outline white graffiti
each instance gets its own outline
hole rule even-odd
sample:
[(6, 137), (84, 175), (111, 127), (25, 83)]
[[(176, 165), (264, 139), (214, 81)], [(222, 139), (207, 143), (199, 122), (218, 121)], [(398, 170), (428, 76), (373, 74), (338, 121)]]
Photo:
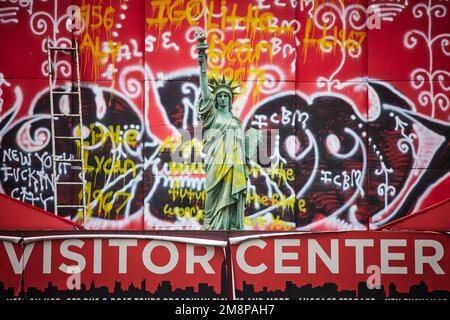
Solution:
[(49, 119), (49, 115), (37, 115), (31, 119), (21, 126), (17, 133), (16, 141), (18, 146), (23, 150), (27, 152), (33, 152), (40, 151), (48, 145), (50, 141), (51, 134), (49, 129), (44, 127), (36, 129), (32, 137), (30, 130), (33, 123), (39, 121), (43, 119)]
[(19, 20), (16, 18), (18, 13), (19, 9), (18, 7), (3, 7), (5, 8), (0, 8), (0, 22), (1, 24), (14, 23), (18, 23)]
[(271, 95), (275, 93), (280, 91), (281, 87), (283, 86), (283, 82), (279, 81), (276, 80), (279, 79), (283, 79), (285, 76), (282, 70), (278, 67), (274, 65), (263, 65), (259, 67), (261, 68), (259, 69), (264, 70), (264, 81), (261, 88), (261, 92), (268, 95)]
[[(345, 6), (341, 1), (339, 6), (333, 3), (325, 3), (320, 5), (314, 12), (314, 23), (317, 28), (321, 30), (325, 27), (328, 30), (337, 27), (337, 22), (339, 21), (344, 32), (350, 28), (357, 30), (363, 30), (365, 26), (366, 7), (356, 4)], [(341, 57), (340, 64), (328, 78), (323, 76), (319, 77), (317, 80), (317, 84), (319, 88), (327, 87), (327, 90), (331, 92), (332, 88), (340, 84), (340, 81), (336, 77), (342, 69), (347, 59), (347, 54), (352, 58), (356, 59), (360, 57), (362, 52), (362, 47), (352, 39), (347, 39), (343, 41), (341, 39), (337, 39), (334, 35), (326, 35), (324, 39), (333, 43), (335, 41), (340, 49)], [(323, 52), (328, 53), (333, 52), (333, 46), (325, 46), (321, 41), (320, 48)]]
[(154, 52), (155, 50), (155, 45), (154, 45), (157, 40), (157, 38), (150, 34), (145, 38), (145, 52)]
[(182, 93), (188, 95), (192, 93), (194, 94), (194, 100), (192, 101), (187, 97), (183, 97), (181, 101), (184, 107), (184, 112), (182, 128), (185, 129), (188, 127), (188, 117), (192, 112), (193, 116), (193, 120), (192, 124), (196, 127), (198, 122), (197, 119), (197, 113), (195, 107), (200, 97), (201, 92), (200, 88), (192, 83), (186, 83), (182, 84), (181, 89)]
[[(448, 111), (450, 102), (447, 94), (438, 91), (439, 89), (445, 92), (449, 92), (450, 88), (446, 81), (450, 80), (450, 74), (448, 71), (436, 68), (433, 57), (436, 53), (433, 47), (440, 43), (441, 52), (446, 56), (450, 56), (450, 33), (444, 33), (433, 36), (433, 18), (439, 19), (447, 17), (447, 8), (442, 4), (433, 4), (433, 0), (428, 0), (427, 4), (423, 3), (416, 4), (413, 8), (413, 16), (417, 19), (421, 19), (425, 17), (427, 24), (427, 29), (425, 32), (421, 30), (415, 29), (407, 32), (404, 36), (404, 44), (406, 48), (411, 49), (415, 48), (418, 44), (420, 38), (424, 41), (426, 45), (428, 56), (428, 68), (417, 68), (412, 71), (411, 76), (413, 81), (411, 85), (415, 89), (420, 91), (418, 98), (419, 104), (424, 107), (430, 105), (431, 109), (431, 117), (435, 119), (437, 106), (443, 111)], [(428, 85), (428, 89), (424, 90), (426, 85)]]
[(21, 7), (22, 8), (28, 8), (27, 10), (28, 14), (32, 14), (33, 10), (33, 6), (34, 0), (0, 0), (0, 3), (8, 3), (9, 6), (0, 8), (0, 24), (14, 23), (18, 23), (19, 21), (17, 15)]
[(309, 18), (313, 18), (313, 16), (315, 5), (316, 2), (313, 0), (299, 0), (300, 4), (299, 10), (302, 11), (302, 12), (306, 10), (309, 4), (310, 6), (308, 10), (308, 14)]
[[(68, 37), (60, 36), (61, 28), (61, 23), (65, 27), (67, 32), (71, 31), (68, 29), (69, 25), (65, 22), (72, 17), (69, 11), (58, 17), (58, 0), (53, 0), (53, 15), (45, 11), (37, 11), (32, 14), (29, 22), (30, 28), (33, 34), (41, 36), (45, 34), (49, 37), (50, 45), (55, 47), (58, 46), (67, 47), (72, 46), (72, 42)], [(70, 77), (72, 67), (69, 61), (60, 58), (68, 55), (66, 54), (55, 51), (52, 58), (53, 61), (58, 61), (52, 67), (55, 71), (54, 82), (56, 82), (59, 72), (64, 77)], [(48, 76), (49, 68), (47, 57), (44, 57), (44, 61), (41, 65), (41, 71), (44, 76)], [(42, 39), (41, 46), (42, 52), (47, 53), (46, 44), (47, 46), (47, 40), (44, 36)], [(61, 57), (58, 59), (58, 54)]]
[[(401, 1), (383, 0), (371, 0), (372, 4), (367, 7), (368, 19), (368, 23), (369, 25), (369, 20), (372, 15), (375, 19), (378, 18), (383, 21), (392, 22), (396, 16), (403, 12), (408, 5), (408, 1), (402, 1), (405, 3), (401, 3)], [(377, 28), (381, 28), (381, 25), (378, 25)]]
[[(412, 122), (418, 137), (418, 145), (416, 157), (413, 166), (415, 168), (425, 168), (429, 167), (432, 157), (429, 155), (433, 155), (444, 142), (445, 138), (438, 134), (429, 130), (419, 123), (413, 116), (416, 112), (413, 102), (392, 86), (379, 80), (377, 83), (382, 85), (392, 91), (407, 102), (411, 107), (412, 111), (386, 104), (383, 104), (382, 108), (390, 112), (392, 111), (408, 119)], [(401, 189), (394, 190), (388, 189), (389, 185), (388, 180), (385, 179), (383, 190), (383, 196), (389, 196), (389, 193), (394, 192), (396, 196), (391, 202), (385, 201), (389, 205), (372, 216), (370, 225), (372, 229), (379, 227), (393, 219), (404, 204), (408, 191), (414, 189), (418, 185), (426, 170), (420, 169), (412, 169), (406, 181), (402, 185)], [(381, 155), (371, 138), (367, 139), (379, 158)], [(431, 186), (417, 201), (418, 205), (426, 197), (429, 191), (434, 188)], [(433, 119), (433, 121), (445, 125), (446, 123), (439, 120)], [(386, 174), (380, 167), (381, 173)], [(384, 160), (381, 157), (380, 161)], [(428, 120), (432, 120), (430, 117)]]
[(375, 170), (375, 174), (378, 175), (384, 175), (384, 182), (379, 184), (377, 190), (378, 195), (380, 196), (384, 196), (384, 202), (385, 204), (384, 207), (386, 211), (388, 207), (388, 198), (389, 196), (394, 197), (396, 193), (396, 188), (392, 186), (389, 185), (389, 175), (393, 173), (393, 169), (391, 168), (387, 168), (385, 164), (382, 160), (382, 155), (380, 155), (380, 160), (381, 168)]
[(11, 84), (3, 78), (3, 74), (0, 72), (0, 123), (3, 125), (0, 128), (0, 139), (9, 128), (10, 124), (14, 121), (22, 105), (23, 99), (23, 94), (21, 89), (17, 86), (14, 88), (15, 100), (14, 104), (5, 111), (3, 111), (3, 98), (2, 100), (3, 91), (1, 88), (2, 84), (10, 88)]
[(172, 34), (170, 31), (167, 31), (162, 34), (163, 45), (162, 43), (163, 48), (168, 49), (172, 48), (176, 51), (179, 51), (180, 49), (180, 48), (175, 42), (171, 42), (170, 38)]
[(142, 81), (139, 81), (139, 77), (133, 77), (129, 74), (136, 73), (143, 74), (144, 72), (140, 66), (128, 66), (123, 68), (119, 76), (119, 83), (121, 91), (126, 95), (132, 99), (136, 98), (142, 94), (143, 90), (142, 85)]
[[(417, 154), (416, 149), (414, 145), (414, 140), (417, 139), (417, 135), (411, 132), (408, 136), (405, 132), (405, 128), (409, 125), (407, 123), (403, 121), (396, 115), (395, 116), (395, 130), (400, 130), (403, 138), (398, 140), (397, 145), (398, 149), (403, 153), (407, 153), (410, 149), (412, 152), (412, 154), (415, 159)], [(394, 113), (390, 113), (390, 117), (394, 117)]]
[(12, 86), (11, 85), (4, 77), (3, 73), (0, 73), (0, 115), (2, 112), (3, 108), (3, 104), (4, 100), (2, 98), (3, 91), (1, 87), (4, 85), (8, 87)]

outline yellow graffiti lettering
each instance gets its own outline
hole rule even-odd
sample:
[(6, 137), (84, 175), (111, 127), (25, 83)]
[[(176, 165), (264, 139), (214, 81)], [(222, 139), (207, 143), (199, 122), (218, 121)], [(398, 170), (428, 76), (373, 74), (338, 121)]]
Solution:
[(273, 55), (272, 45), (268, 42), (264, 40), (259, 41), (255, 46), (249, 43), (242, 43), (236, 40), (231, 40), (227, 42), (223, 42), (216, 34), (211, 34), (211, 46), (209, 52), (211, 58), (216, 57), (220, 59), (220, 61), (229, 62), (233, 64), (237, 62), (241, 65), (249, 64), (253, 64), (257, 65), (261, 58), (261, 52), (265, 52), (269, 55), (270, 61), (272, 61)]
[(271, 177), (272, 181), (273, 179), (274, 181), (277, 176), (277, 182), (279, 186), (281, 183), (285, 183), (288, 181), (294, 181), (295, 179), (294, 172), (292, 168), (284, 169), (284, 164), (281, 162), (279, 167), (275, 167), (273, 163), (269, 169), (267, 169), (268, 173)]
[(279, 167), (277, 167), (273, 164), (268, 168), (263, 168), (256, 166), (248, 166), (249, 177), (251, 174), (255, 177), (262, 175), (269, 175), (272, 180), (277, 180), (278, 184), (285, 183), (289, 181), (295, 181), (294, 168), (284, 168), (284, 164), (280, 163)]
[(125, 143), (131, 146), (135, 146), (137, 143), (136, 139), (138, 136), (138, 131), (134, 129), (128, 129), (123, 135), (123, 131), (120, 125), (115, 125), (117, 126), (110, 125), (106, 128), (105, 128), (94, 123), (91, 123), (89, 127), (90, 127), (90, 141), (85, 139), (85, 145), (95, 145), (99, 143), (104, 145), (108, 138), (113, 144), (117, 145), (123, 143)]
[(199, 174), (203, 175), (204, 174), (204, 170), (203, 163), (193, 163), (187, 164), (186, 162), (182, 163), (176, 163), (170, 160), (169, 165), (169, 170), (171, 175), (175, 175), (189, 174), (191, 175), (195, 174)]
[(287, 197), (283, 195), (279, 195), (275, 193), (273, 195), (271, 199), (272, 205), (281, 207), (282, 212), (283, 216), (286, 209), (287, 209), (292, 212), (294, 211), (295, 201), (295, 197), (291, 196), (292, 197)]
[(186, 219), (190, 219), (195, 218), (196, 221), (199, 221), (203, 219), (203, 210), (198, 207), (199, 206), (189, 207), (172, 207), (167, 204), (163, 206), (163, 211), (164, 215), (171, 217), (176, 216), (177, 218)]
[(189, 189), (177, 188), (171, 187), (168, 191), (168, 193), (171, 197), (173, 202), (179, 200), (183, 201), (185, 198), (189, 200), (189, 202), (195, 201), (196, 202), (204, 202), (206, 193), (205, 191), (193, 191), (190, 187)]
[(269, 201), (269, 198), (266, 196), (260, 196), (255, 192), (249, 192), (247, 195), (247, 201), (250, 205), (250, 203), (260, 204), (264, 206), (268, 206), (271, 204), (267, 201)]
[[(86, 212), (88, 217), (91, 217), (94, 213), (93, 206), (94, 208), (94, 201), (96, 204), (97, 212), (98, 216), (102, 216), (106, 218), (110, 218), (111, 212), (115, 208), (116, 218), (121, 212), (124, 207), (128, 204), (132, 197), (132, 193), (117, 191), (119, 192), (109, 191), (105, 193), (103, 190), (99, 189), (92, 190), (92, 183), (87, 181), (85, 188)], [(82, 199), (82, 189), (78, 195), (79, 202), (81, 203)]]
[(264, 83), (265, 72), (264, 69), (257, 68), (253, 68), (241, 67), (235, 69), (232, 67), (227, 67), (223, 69), (217, 67), (210, 70), (211, 75), (217, 78), (223, 75), (228, 79), (234, 79), (237, 84), (238, 82), (241, 86), (241, 92), (247, 92), (247, 83), (245, 80), (253, 77), (256, 81), (251, 82), (255, 82), (255, 86), (252, 91), (253, 98), (258, 96)]
[(181, 142), (182, 137), (180, 136), (177, 138), (176, 138), (172, 136), (168, 136), (162, 143), (160, 148), (159, 153), (166, 152), (168, 152), (167, 151), (171, 153), (175, 152), (178, 148)]
[(181, 23), (186, 17), (186, 13), (182, 10), (176, 10), (174, 9), (182, 5), (184, 1), (182, 0), (176, 0), (178, 1), (174, 1), (173, 4), (168, 7), (167, 11), (168, 15), (168, 19), (173, 23), (177, 24), (181, 24)]
[(303, 199), (299, 199), (298, 203), (298, 207), (299, 211), (303, 212), (301, 213), (306, 213), (307, 210), (305, 206), (306, 204), (305, 200)]
[[(152, 10), (152, 17), (145, 18), (148, 26), (156, 28), (160, 31), (169, 24), (179, 26), (185, 21), (191, 26), (195, 26), (199, 24), (198, 20), (207, 12), (206, 19), (206, 29), (212, 29), (219, 28), (223, 30), (227, 27), (231, 27), (233, 33), (238, 26), (245, 27), (246, 32), (251, 34), (253, 38), (257, 31), (262, 32), (269, 32), (286, 33), (293, 34), (294, 30), (293, 26), (280, 26), (273, 24), (274, 16), (272, 12), (265, 12), (261, 14), (258, 6), (250, 4), (247, 5), (247, 11), (245, 15), (241, 16), (237, 15), (238, 8), (236, 3), (228, 5), (226, 0), (221, 1), (220, 7), (221, 15), (220, 19), (214, 16), (217, 10), (215, 1), (206, 2), (202, 0), (194, 0), (186, 1), (154, 0), (150, 2)], [(231, 10), (227, 9), (231, 6)]]
[(111, 57), (112, 66), (115, 63), (116, 57), (119, 52), (121, 47), (121, 43), (108, 40), (103, 42), (103, 51), (101, 47), (99, 32), (103, 29), (106, 31), (106, 35), (109, 35), (114, 23), (114, 15), (116, 10), (111, 6), (104, 7), (100, 4), (96, 5), (89, 4), (80, 6), (80, 15), (84, 22), (84, 26), (81, 44), (80, 47), (80, 52), (84, 53), (85, 55), (82, 60), (85, 68), (89, 59), (89, 55), (92, 59), (92, 68), (91, 73), (94, 79), (98, 79), (100, 74), (100, 63), (107, 63), (109, 57)]
[(123, 160), (117, 159), (113, 161), (112, 157), (105, 158), (105, 156), (94, 156), (95, 166), (89, 165), (89, 152), (85, 150), (84, 155), (84, 172), (89, 173), (95, 172), (95, 174), (104, 173), (108, 175), (125, 174), (131, 170), (133, 177), (136, 177), (136, 166), (135, 162), (131, 159), (127, 159)]
[(199, 24), (196, 20), (204, 14), (205, 10), (204, 1), (202, 0), (192, 0), (188, 2), (186, 10), (186, 17), (190, 25), (197, 25)]
[(135, 130), (128, 130), (125, 134), (125, 141), (127, 145), (134, 147), (136, 147), (138, 143), (137, 138), (138, 136), (138, 132)]
[(86, 5), (82, 5), (80, 8), (80, 16), (84, 19), (85, 25), (85, 29), (88, 30), (88, 29), (95, 30), (103, 26), (106, 30), (110, 30), (114, 23), (114, 16), (115, 10), (113, 7), (109, 6), (104, 10), (104, 14), (102, 14), (103, 9), (102, 5), (93, 5), (90, 4)]
[(194, 155), (198, 157), (201, 156), (202, 149), (203, 145), (201, 140), (195, 139), (190, 139), (192, 140), (185, 141), (180, 147), (181, 154), (186, 158), (191, 154), (192, 150), (194, 151)]
[(266, 225), (268, 221), (261, 216), (259, 216), (251, 220), (249, 217), (245, 217), (244, 222), (245, 225), (248, 226), (254, 227), (261, 228)]
[(111, 57), (111, 61), (114, 65), (117, 54), (120, 50), (121, 44), (120, 42), (115, 43), (110, 40), (107, 43), (108, 48), (109, 52), (102, 51), (100, 48), (100, 41), (99, 36), (95, 36), (95, 45), (89, 33), (85, 33), (82, 42), (80, 46), (80, 52), (87, 52), (88, 55), (91, 55), (93, 61), (92, 68), (92, 73), (95, 79), (99, 77), (100, 64), (103, 60), (105, 64), (109, 56)]
[[(286, 196), (275, 193), (270, 197), (265, 195), (261, 196), (254, 191), (247, 194), (247, 202), (250, 204), (262, 205), (266, 207), (272, 206), (276, 206), (282, 209), (282, 215), (284, 215), (285, 211), (294, 212), (295, 204), (296, 200), (294, 196), (286, 197)], [(302, 198), (303, 201), (301, 206), (299, 202), (299, 208), (306, 210), (304, 207), (305, 202)]]
[(214, 2), (212, 1), (210, 1), (208, 12), (212, 14), (208, 14), (206, 24), (206, 29), (214, 29), (219, 27), (220, 26), (216, 23), (212, 23), (212, 19), (213, 19), (212, 13), (214, 12)]
[(95, 60), (100, 60), (104, 58), (107, 58), (107, 53), (100, 50), (100, 41), (98, 36), (95, 37), (95, 45), (89, 33), (85, 33), (82, 42), (80, 46), (80, 51), (82, 51), (85, 49), (90, 50), (90, 53)]
[(150, 27), (154, 26), (158, 26), (160, 30), (161, 30), (168, 20), (168, 17), (164, 17), (164, 13), (167, 6), (170, 2), (170, 0), (157, 0), (155, 1), (151, 1), (151, 4), (153, 12), (155, 11), (155, 7), (159, 8), (158, 9), (158, 13), (157, 18), (147, 18), (146, 21)]
[(310, 47), (313, 47), (324, 50), (334, 49), (339, 46), (341, 50), (352, 50), (359, 49), (366, 37), (366, 32), (362, 31), (357, 31), (344, 29), (338, 29), (338, 27), (334, 26), (331, 31), (327, 29), (325, 23), (322, 28), (322, 33), (320, 38), (314, 38), (313, 33), (313, 28), (314, 24), (312, 19), (308, 18), (306, 23), (305, 32), (303, 40), (304, 62), (306, 62), (307, 57), (307, 53)]
[(286, 222), (282, 220), (281, 220), (280, 216), (277, 216), (273, 221), (269, 229), (274, 230), (286, 230), (290, 229), (290, 228)]

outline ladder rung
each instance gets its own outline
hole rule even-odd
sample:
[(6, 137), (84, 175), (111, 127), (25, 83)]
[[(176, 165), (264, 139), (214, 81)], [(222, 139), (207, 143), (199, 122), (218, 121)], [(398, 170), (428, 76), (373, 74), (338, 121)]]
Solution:
[(65, 181), (57, 182), (59, 181), (55, 182), (58, 184), (67, 185), (81, 185), (84, 183), (82, 182), (73, 182)]
[(57, 205), (57, 207), (64, 207), (71, 208), (69, 207), (78, 208), (85, 208), (85, 206), (81, 205), (70, 205), (64, 204), (62, 205)]
[(52, 91), (53, 94), (68, 95), (73, 94), (77, 94), (80, 92), (74, 91), (68, 91), (70, 92), (62, 91)]
[(81, 159), (54, 159), (55, 162), (81, 162)]
[(61, 139), (76, 140), (81, 140), (81, 137), (77, 137), (65, 136), (54, 136), (55, 139)]
[(82, 115), (78, 114), (54, 114), (54, 117), (61, 117), (65, 116), (70, 117), (79, 117)]
[(48, 47), (50, 51), (51, 50), (67, 51), (75, 51), (75, 48), (71, 47)]

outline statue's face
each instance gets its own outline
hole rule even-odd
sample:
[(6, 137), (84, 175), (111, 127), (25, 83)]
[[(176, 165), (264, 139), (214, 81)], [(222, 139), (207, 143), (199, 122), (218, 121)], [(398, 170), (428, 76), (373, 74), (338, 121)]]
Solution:
[(228, 108), (230, 105), (230, 97), (227, 93), (223, 92), (220, 92), (216, 97), (217, 104), (219, 108)]

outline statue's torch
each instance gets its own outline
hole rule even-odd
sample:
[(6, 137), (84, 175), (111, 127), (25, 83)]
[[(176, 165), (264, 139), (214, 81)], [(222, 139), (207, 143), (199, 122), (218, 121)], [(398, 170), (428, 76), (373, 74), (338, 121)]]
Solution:
[(199, 42), (196, 46), (198, 53), (199, 56), (203, 56), (205, 65), (206, 65), (206, 50), (209, 47), (206, 41), (207, 38), (205, 33), (204, 32), (200, 30), (195, 33), (195, 37), (198, 41)]

